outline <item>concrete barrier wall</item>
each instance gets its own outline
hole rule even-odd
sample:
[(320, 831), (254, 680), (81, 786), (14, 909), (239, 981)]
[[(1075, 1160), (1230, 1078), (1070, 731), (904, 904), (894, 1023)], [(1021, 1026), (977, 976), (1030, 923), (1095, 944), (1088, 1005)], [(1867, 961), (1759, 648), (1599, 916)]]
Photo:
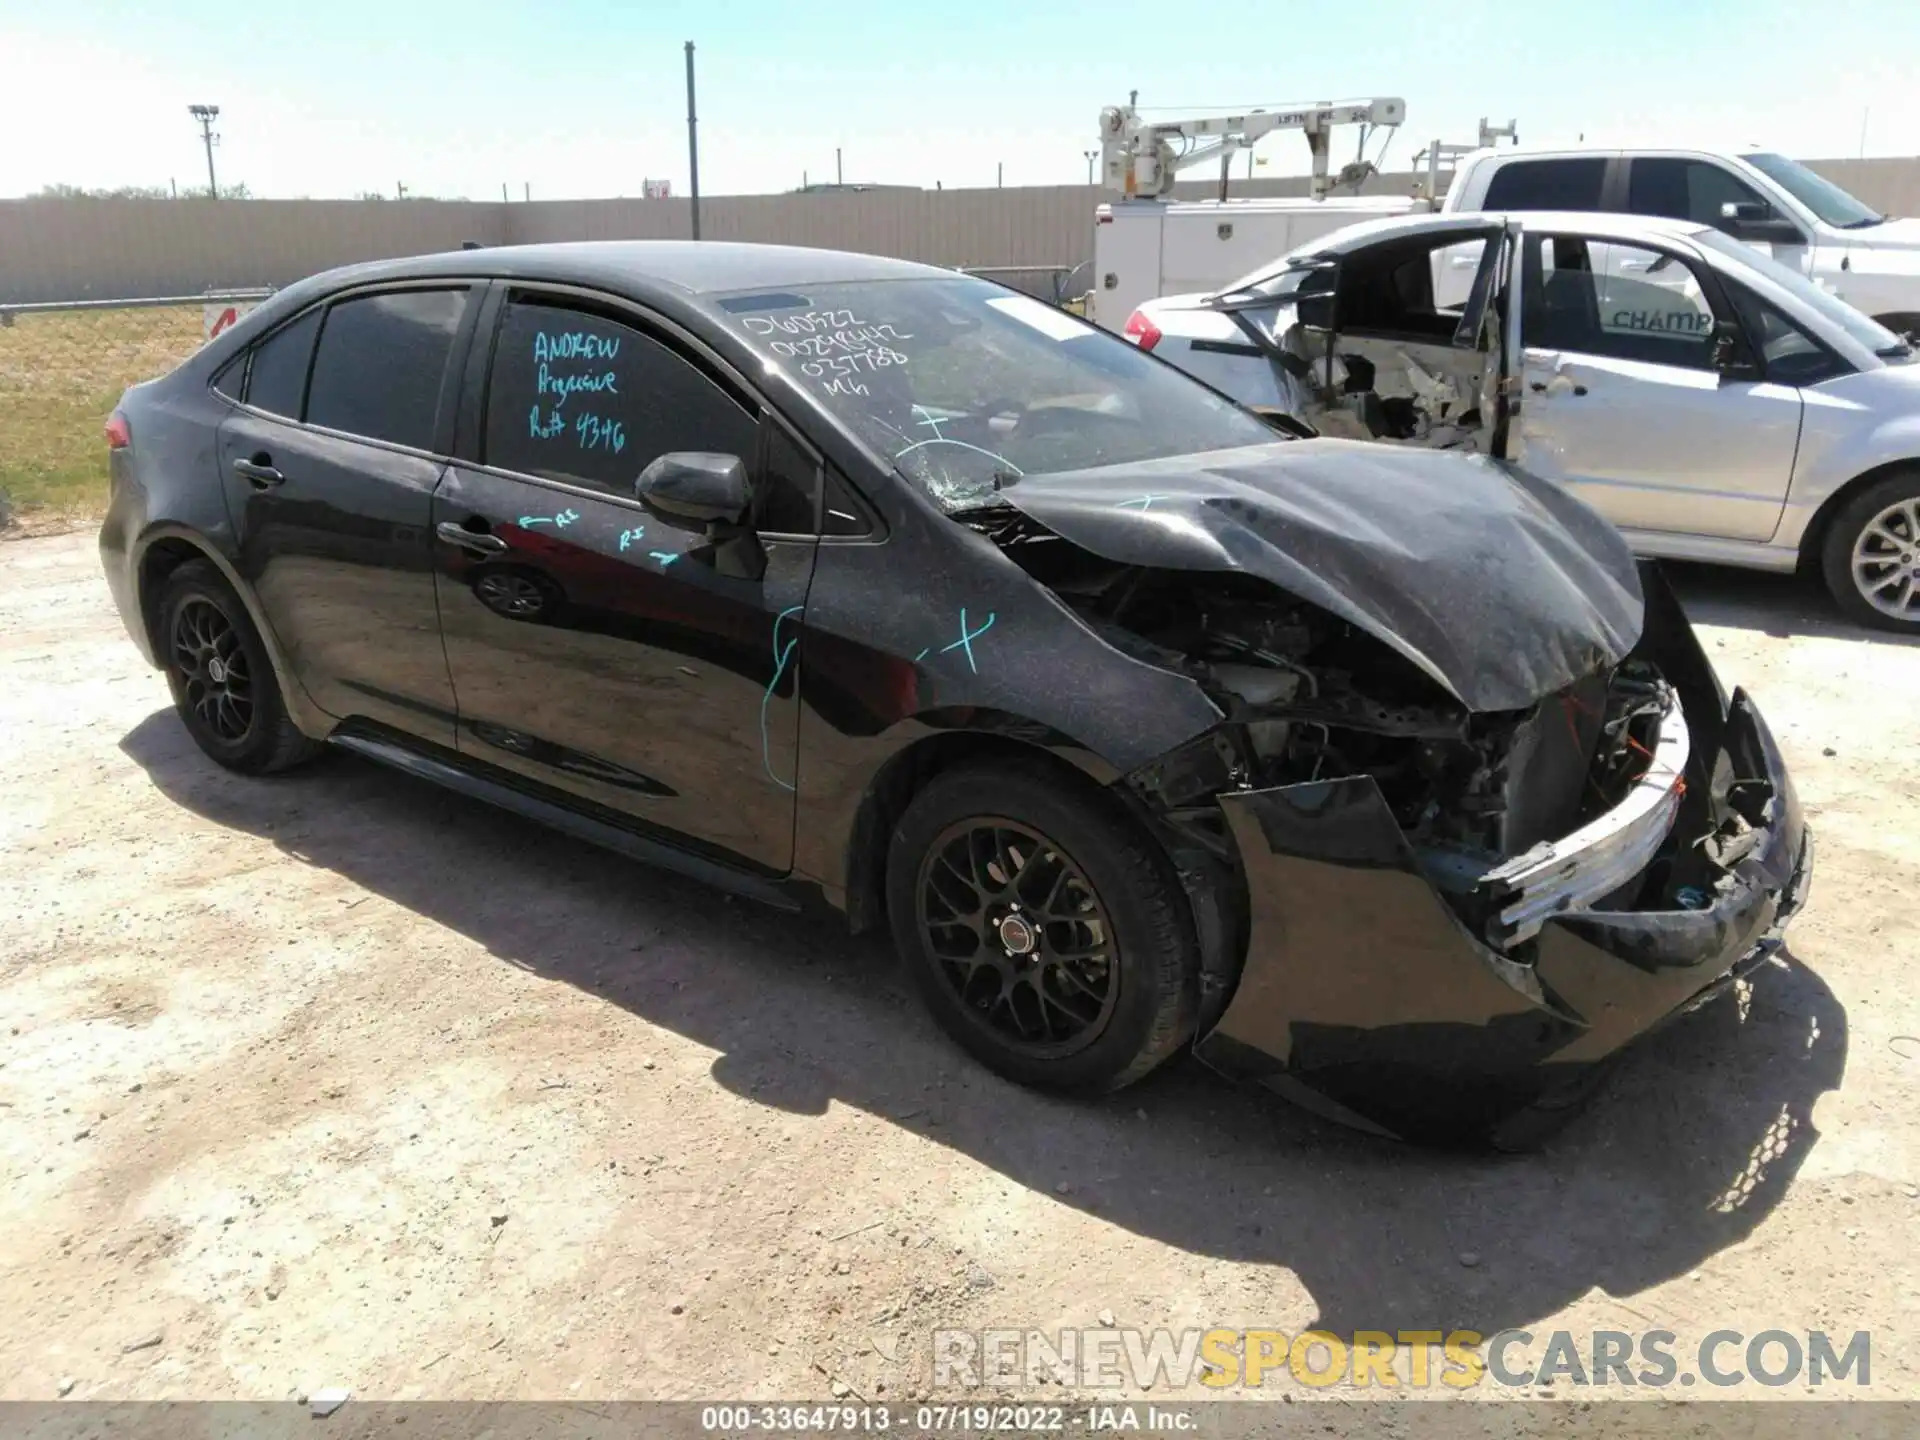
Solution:
[[(272, 201), (25, 199), (0, 201), (0, 303), (194, 293), (211, 287), (281, 286), (320, 270), (356, 261), (454, 249), (468, 239), (491, 245), (575, 239), (684, 238), (691, 232), (687, 200), (599, 200), (520, 203), (409, 201)], [(1093, 208), (1109, 196), (1094, 186), (1071, 186), (945, 191), (898, 190), (706, 198), (701, 207), (703, 237), (841, 248), (951, 266), (1068, 267), (1091, 259)], [(1895, 214), (1920, 214), (1920, 158), (1809, 162), (1867, 202)], [(1234, 180), (1235, 195), (1303, 194), (1305, 179)], [(1388, 174), (1368, 187), (1370, 193), (1405, 192), (1412, 177)], [(1215, 185), (1199, 181), (1181, 186), (1181, 193), (1204, 198)]]
[(497, 203), (430, 202), (31, 199), (0, 201), (0, 303), (194, 293), (209, 288), (284, 285), (316, 271), (356, 261), (458, 248), (468, 238), (495, 245), (505, 239), (505, 207)]

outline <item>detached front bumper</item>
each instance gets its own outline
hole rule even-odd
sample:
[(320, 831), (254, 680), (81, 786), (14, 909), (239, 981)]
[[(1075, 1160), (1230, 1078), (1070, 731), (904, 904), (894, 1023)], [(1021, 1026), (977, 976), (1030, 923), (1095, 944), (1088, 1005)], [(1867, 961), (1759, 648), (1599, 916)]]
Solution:
[[(1522, 1113), (1563, 1106), (1629, 1042), (1703, 1002), (1773, 953), (1811, 881), (1811, 836), (1774, 737), (1744, 692), (1724, 703), (1688, 627), (1663, 642), (1679, 650), (1693, 749), (1682, 786), (1657, 773), (1641, 803), (1672, 807), (1662, 828), (1684, 839), (1731, 797), (1751, 819), (1752, 832), (1702, 909), (1594, 909), (1592, 863), (1565, 866), (1561, 895), (1574, 909), (1527, 906), (1504, 913), (1523, 922), (1485, 939), (1470, 932), (1428, 878), (1371, 778), (1363, 776), (1224, 795), (1219, 801), (1239, 851), (1250, 904), (1246, 962), (1222, 1018), (1195, 1047), (1202, 1060), (1227, 1073), (1260, 1080), (1322, 1114), (1405, 1138), (1448, 1142), (1496, 1140)], [(1645, 820), (1558, 849), (1605, 860), (1644, 842)], [(1522, 898), (1554, 895), (1555, 855), (1535, 853), (1503, 868), (1534, 882), (1515, 891)]]

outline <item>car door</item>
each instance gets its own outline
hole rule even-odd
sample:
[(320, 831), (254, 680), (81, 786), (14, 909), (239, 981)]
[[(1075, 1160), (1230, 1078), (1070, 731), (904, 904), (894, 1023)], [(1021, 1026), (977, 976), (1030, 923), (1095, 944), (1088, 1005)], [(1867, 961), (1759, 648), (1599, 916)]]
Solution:
[[(614, 299), (571, 290), (496, 286), (469, 371), (472, 423), (463, 418), (460, 453), (432, 504), (436, 576), (447, 663), (458, 702), (461, 753), (775, 874), (791, 865), (801, 627), (815, 553), (819, 461), (722, 365), (682, 332)], [(752, 546), (715, 545), (650, 513), (634, 495), (635, 478), (657, 456), (685, 450), (736, 455), (747, 464), (756, 493)]]
[(239, 571), (252, 588), (299, 684), (319, 707), (337, 717), (364, 717), (451, 747), (455, 713), (436, 612), (429, 524), (433, 492), (447, 466), (461, 361), (475, 311), (470, 287), (441, 282), (350, 293), (314, 306), (255, 344), (237, 385), (239, 402), (220, 427), (216, 451), (236, 540)]
[(1738, 323), (1709, 273), (1676, 250), (1560, 232), (1527, 231), (1521, 269), (1522, 405), (1507, 440), (1507, 455), (1539, 476), (1564, 484), (1624, 529), (1761, 541), (1771, 538), (1782, 512), (1791, 478), (1801, 419), (1800, 391), (1717, 361), (1716, 334)]
[(1630, 213), (1686, 220), (1720, 229), (1737, 238), (1743, 238), (1740, 224), (1723, 214), (1724, 205), (1742, 205), (1749, 213), (1769, 215), (1777, 224), (1783, 238), (1743, 242), (1804, 274), (1809, 260), (1807, 237), (1777, 212), (1765, 195), (1723, 163), (1693, 157), (1645, 156), (1629, 160), (1626, 208)]
[[(1496, 152), (1489, 162), (1493, 167), (1484, 198), (1471, 208), (1500, 214), (1550, 210), (1563, 212), (1600, 211), (1608, 190), (1610, 165), (1618, 169), (1613, 152), (1554, 157), (1505, 156)], [(1470, 242), (1448, 246), (1434, 256), (1433, 287), (1437, 305), (1443, 308), (1464, 307), (1480, 267), (1480, 250)]]

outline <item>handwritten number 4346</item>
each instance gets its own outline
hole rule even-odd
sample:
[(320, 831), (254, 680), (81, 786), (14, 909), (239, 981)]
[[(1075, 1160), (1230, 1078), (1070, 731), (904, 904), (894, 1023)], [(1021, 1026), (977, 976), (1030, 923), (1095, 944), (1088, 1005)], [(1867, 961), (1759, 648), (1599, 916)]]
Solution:
[(537, 405), (531, 408), (529, 419), (529, 434), (534, 439), (551, 440), (571, 430), (578, 446), (584, 450), (603, 450), (616, 454), (623, 452), (625, 445), (624, 425), (617, 420), (605, 419), (590, 412), (582, 413), (574, 417), (570, 427), (566, 418), (555, 409), (545, 412)]

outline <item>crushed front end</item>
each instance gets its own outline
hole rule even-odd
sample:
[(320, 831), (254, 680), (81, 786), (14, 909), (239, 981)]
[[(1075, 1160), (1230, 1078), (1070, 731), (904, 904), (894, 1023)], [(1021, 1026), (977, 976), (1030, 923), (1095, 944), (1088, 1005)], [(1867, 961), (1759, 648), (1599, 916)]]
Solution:
[[(1187, 604), (1131, 639), (1195, 675), (1226, 713), (1224, 724), (1128, 777), (1130, 789), (1167, 835), (1203, 911), (1202, 935), (1230, 959), (1209, 966), (1197, 1053), (1214, 1068), (1267, 1083), (1323, 1114), (1410, 1139), (1522, 1144), (1587, 1091), (1611, 1056), (1664, 1020), (1702, 1002), (1771, 954), (1809, 882), (1811, 839), (1774, 739), (1748, 697), (1726, 696), (1657, 566), (1641, 566), (1646, 621), (1632, 653), (1518, 711), (1470, 712), (1396, 657), (1306, 607), (1260, 602), (1228, 586), (1192, 587)], [(1208, 924), (1206, 900), (1229, 896)]]

